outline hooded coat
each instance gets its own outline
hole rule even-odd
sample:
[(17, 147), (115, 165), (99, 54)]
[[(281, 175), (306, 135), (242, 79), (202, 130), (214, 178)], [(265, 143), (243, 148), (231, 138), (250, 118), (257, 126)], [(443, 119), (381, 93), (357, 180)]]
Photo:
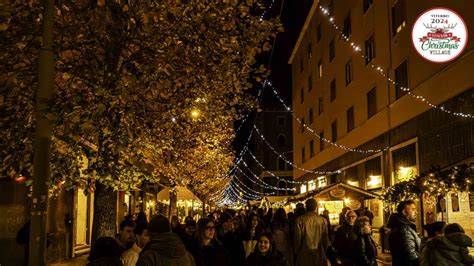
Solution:
[(138, 260), (136, 265), (139, 266), (195, 266), (195, 262), (192, 256), (186, 249), (184, 245), (178, 235), (174, 233), (170, 232), (161, 233), (153, 237), (145, 246), (141, 252)]
[(403, 266), (418, 265), (420, 246), (421, 241), (420, 237), (416, 234), (416, 225), (409, 221), (406, 216), (396, 213), (390, 216), (387, 227), (391, 229), (389, 236), (389, 244), (392, 257), (392, 266)]
[(471, 238), (463, 233), (453, 233), (443, 236), (438, 236), (434, 237), (428, 241), (422, 251), (421, 258), (422, 263), (421, 266), (439, 266), (472, 265), (474, 262), (473, 257), (469, 255), (468, 246), (472, 246), (472, 242)]

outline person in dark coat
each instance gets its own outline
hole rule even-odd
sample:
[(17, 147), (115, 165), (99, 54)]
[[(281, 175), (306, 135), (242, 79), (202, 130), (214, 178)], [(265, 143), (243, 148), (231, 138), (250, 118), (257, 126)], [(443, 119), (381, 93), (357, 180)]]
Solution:
[(177, 235), (181, 237), (185, 234), (184, 230), (179, 221), (179, 220), (178, 216), (175, 215), (171, 217), (171, 224), (172, 232), (176, 233)]
[(172, 266), (176, 265), (185, 266), (194, 266), (195, 264), (193, 257), (186, 249), (178, 235), (172, 232), (170, 224), (167, 218), (162, 215), (157, 215), (152, 218), (148, 225), (148, 229), (150, 236), (150, 241), (145, 246), (141, 252), (136, 265), (139, 266)]
[(252, 252), (246, 261), (246, 266), (289, 266), (289, 264), (282, 253), (276, 249), (274, 240), (270, 232), (265, 232), (260, 234), (258, 238), (258, 243), (253, 253)]
[(111, 237), (101, 237), (96, 240), (93, 244), (88, 258), (89, 264), (88, 262), (87, 266), (123, 266), (122, 262), (120, 257), (124, 250), (122, 246), (117, 242), (117, 240)]
[(422, 266), (429, 266), (468, 265), (472, 265), (474, 261), (473, 257), (469, 253), (468, 247), (472, 246), (472, 239), (466, 235), (463, 228), (458, 224), (454, 223), (446, 226), (444, 230), (444, 235), (438, 235), (428, 240), (425, 247), (422, 252), (420, 260), (422, 263), (419, 264)]
[(262, 223), (257, 214), (253, 213), (251, 213), (248, 217), (246, 230), (242, 233), (241, 237), (244, 247), (245, 252), (245, 256), (248, 257), (253, 251), (257, 243), (257, 238), (264, 230)]
[(218, 230), (218, 239), (228, 251), (230, 255), (231, 259), (231, 265), (236, 266), (240, 266), (244, 265), (245, 261), (245, 252), (243, 244), (239, 237), (235, 235), (233, 226), (232, 217), (228, 212), (222, 212), (219, 218), (221, 224)]
[(416, 231), (416, 226), (414, 223), (417, 214), (415, 202), (411, 200), (407, 200), (399, 203), (397, 207), (397, 213), (391, 215), (387, 224), (387, 227), (391, 229), (389, 236), (389, 244), (392, 257), (392, 266), (404, 266), (419, 265), (419, 256), (421, 240)]
[(377, 250), (375, 242), (371, 236), (372, 230), (370, 223), (370, 219), (364, 216), (359, 218), (356, 222), (354, 226), (354, 231), (357, 235), (357, 239), (355, 240), (353, 245), (354, 251), (354, 258), (353, 260), (356, 266), (376, 266), (377, 264), (376, 260), (377, 254)]
[(184, 228), (184, 233), (181, 237), (181, 239), (183, 242), (187, 250), (189, 250), (189, 248), (193, 241), (195, 240), (196, 236), (196, 230), (197, 232), (196, 225), (196, 221), (195, 221), (191, 218), (186, 221), (185, 230)]
[(345, 220), (340, 228), (339, 227), (335, 234), (334, 241), (333, 245), (336, 250), (336, 252), (341, 261), (343, 265), (347, 266), (354, 265), (352, 252), (353, 254), (352, 246), (357, 237), (356, 233), (353, 229), (356, 221), (357, 220), (357, 216), (356, 212), (349, 209), (349, 210), (345, 212)]
[(228, 252), (216, 238), (216, 228), (214, 220), (209, 218), (201, 218), (197, 224), (197, 236), (190, 248), (190, 251), (194, 258), (196, 266), (218, 266), (223, 265), (225, 266), (230, 264), (230, 256)]

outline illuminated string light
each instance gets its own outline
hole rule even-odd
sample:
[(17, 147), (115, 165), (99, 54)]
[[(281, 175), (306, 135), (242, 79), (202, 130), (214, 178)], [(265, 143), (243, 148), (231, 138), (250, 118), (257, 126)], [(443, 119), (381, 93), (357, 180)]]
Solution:
[(382, 151), (388, 150), (389, 147), (385, 147), (381, 149), (369, 149), (367, 150), (350, 148), (346, 146), (336, 143), (333, 142), (326, 138), (322, 137), (295, 115), (291, 108), (289, 107), (279, 95), (275, 88), (271, 86), (273, 93), (277, 98), (286, 110), (288, 110), (296, 121), (306, 129), (319, 139), (331, 145), (344, 150), (352, 152), (368, 154), (373, 153), (384, 152)]
[(236, 183), (233, 183), (229, 186), (232, 188), (237, 192), (240, 193), (246, 197), (252, 199), (257, 199), (262, 197), (258, 195), (256, 195), (250, 194), (250, 193), (237, 186), (236, 187)]
[[(452, 115), (461, 117), (466, 118), (474, 118), (474, 115), (467, 113), (451, 111), (447, 109), (442, 106), (438, 106), (429, 101), (428, 99), (423, 96), (412, 93), (410, 88), (400, 86), (400, 89), (404, 91), (413, 98), (422, 102), (433, 108)], [(382, 76), (386, 78), (391, 83), (396, 86), (398, 85), (396, 81), (390, 78), (388, 74), (384, 72), (383, 68), (370, 62), (369, 65), (374, 69)], [(329, 17), (329, 22), (335, 29), (337, 31), (341, 34), (342, 38), (347, 42), (351, 41), (349, 37), (345, 35), (343, 31), (335, 23), (333, 17)], [(364, 60), (368, 60), (372, 59), (361, 53), (362, 49), (357, 45), (353, 42), (350, 42), (350, 45), (356, 54), (360, 55)], [(329, 13), (328, 9), (321, 6), (318, 7), (323, 15), (327, 16)]]
[(262, 169), (262, 171), (266, 171), (268, 173), (273, 177), (277, 179), (279, 181), (284, 181), (293, 184), (303, 184), (306, 182), (301, 181), (297, 181), (289, 180), (282, 178), (276, 175), (271, 171), (267, 170), (266, 169), (263, 165), (255, 156), (251, 151), (247, 149), (247, 152), (253, 159)]
[(260, 195), (264, 196), (269, 195), (275, 195), (275, 193), (274, 192), (266, 193), (261, 192), (257, 191), (253, 190), (255, 189), (250, 188), (246, 185), (236, 176), (235, 175), (234, 181), (236, 181), (246, 189), (249, 191), (250, 191), (256, 194), (256, 195)]
[[(340, 170), (332, 171), (315, 171), (306, 169), (300, 166), (295, 164), (289, 160), (282, 154), (277, 151), (267, 140), (260, 132), (255, 126), (254, 129), (257, 134), (262, 140), (278, 157), (282, 159), (288, 164), (293, 166), (293, 167), (305, 172), (309, 173), (326, 175), (330, 175), (335, 173), (339, 173), (341, 172)], [(292, 182), (296, 182), (298, 181), (294, 181)]]
[(292, 191), (295, 189), (291, 188), (279, 188), (271, 185), (265, 182), (258, 177), (250, 168), (245, 162), (246, 161), (242, 161), (243, 164), (247, 170), (251, 175), (253, 178), (261, 182), (261, 185), (256, 182), (251, 178), (248, 177), (242, 170), (243, 169), (238, 168), (238, 171), (242, 173), (245, 177), (255, 184), (265, 188), (270, 189), (282, 191)]

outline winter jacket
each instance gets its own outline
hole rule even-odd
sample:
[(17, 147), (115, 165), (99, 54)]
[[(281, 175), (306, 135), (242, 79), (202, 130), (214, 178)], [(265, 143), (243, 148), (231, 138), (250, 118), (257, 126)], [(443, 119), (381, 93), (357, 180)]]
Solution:
[(416, 232), (416, 225), (411, 222), (403, 215), (401, 215), (396, 213), (390, 216), (387, 227), (391, 229), (389, 236), (389, 244), (392, 257), (392, 266), (403, 266), (418, 265), (420, 246), (421, 239), (419, 237)]
[(357, 236), (353, 230), (353, 226), (352, 226), (346, 222), (344, 222), (342, 226), (338, 228), (335, 234), (335, 236), (333, 246), (337, 251), (338, 254), (343, 261), (352, 257), (352, 249), (351, 247), (353, 246), (354, 242), (357, 238)]
[(254, 252), (250, 254), (246, 261), (246, 266), (289, 266), (289, 264), (281, 252), (277, 250), (273, 250), (269, 255), (265, 256), (263, 255), (258, 252)]
[(136, 265), (139, 266), (195, 266), (194, 260), (190, 253), (186, 250), (184, 245), (181, 240), (176, 234), (171, 232), (158, 234), (154, 237), (146, 244), (141, 253)]
[(198, 244), (197, 240), (191, 244), (189, 252), (190, 251), (193, 256), (196, 264), (196, 266), (218, 266), (222, 265), (226, 266), (230, 265), (231, 259), (230, 261), (230, 256), (227, 250), (217, 241), (213, 241), (211, 245), (206, 246), (202, 246)]
[(469, 255), (468, 246), (472, 246), (472, 242), (471, 238), (463, 233), (452, 233), (444, 236), (438, 236), (434, 237), (428, 241), (422, 251), (421, 256), (422, 266), (441, 266), (472, 265), (474, 262), (473, 257)]
[(273, 227), (274, 229), (273, 236), (275, 243), (275, 248), (283, 253), (284, 256), (291, 266), (292, 265), (294, 264), (294, 255), (291, 238), (290, 233), (289, 226), (286, 222), (286, 224), (280, 225), (274, 224)]
[(231, 259), (231, 265), (236, 266), (240, 266), (244, 265), (245, 261), (245, 252), (243, 244), (240, 238), (235, 235), (234, 233), (230, 232), (224, 234), (222, 230), (221, 229), (218, 239), (223, 245), (225, 249), (229, 252)]
[(360, 235), (354, 242), (354, 257), (353, 261), (354, 261), (356, 266), (376, 266), (377, 264), (376, 259), (377, 255), (377, 251), (375, 243), (371, 236), (372, 235)]
[(296, 264), (298, 266), (314, 265), (323, 266), (327, 265), (326, 252), (329, 245), (328, 232), (328, 228), (325, 219), (313, 211), (309, 211), (303, 215), (298, 217), (295, 222), (294, 249), (297, 255)]

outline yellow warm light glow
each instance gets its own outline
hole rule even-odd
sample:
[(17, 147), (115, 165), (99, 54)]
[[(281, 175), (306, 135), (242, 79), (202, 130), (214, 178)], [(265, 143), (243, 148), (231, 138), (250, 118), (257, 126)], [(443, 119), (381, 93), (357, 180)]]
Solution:
[(358, 186), (358, 182), (356, 181), (348, 181), (347, 183), (350, 185), (354, 186)]
[(191, 117), (196, 118), (200, 116), (200, 111), (197, 109), (193, 109), (191, 112)]
[(379, 175), (371, 175), (370, 177), (369, 175), (369, 180), (367, 181), (367, 185), (369, 188), (373, 188), (378, 187), (382, 185), (382, 177)]
[(400, 168), (400, 173), (403, 175), (407, 175), (409, 173), (410, 169), (409, 167), (400, 167), (399, 170)]
[(344, 203), (348, 204), (350, 201), (350, 199), (348, 198), (344, 198)]
[(307, 190), (307, 186), (305, 185), (301, 185), (300, 188), (300, 192), (301, 194), (306, 192)]

